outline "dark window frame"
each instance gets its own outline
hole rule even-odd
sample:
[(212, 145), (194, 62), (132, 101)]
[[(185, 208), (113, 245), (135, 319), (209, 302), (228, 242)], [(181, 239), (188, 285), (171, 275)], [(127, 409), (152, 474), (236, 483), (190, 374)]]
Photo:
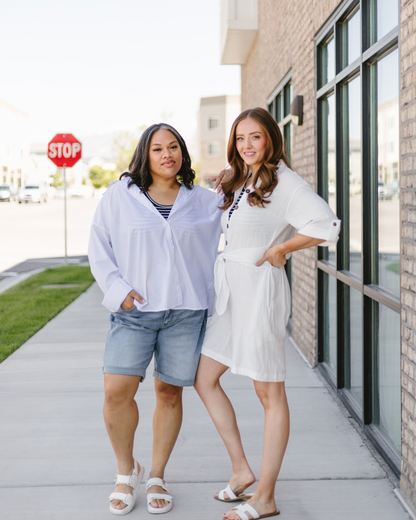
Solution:
[[(361, 81), (361, 161), (362, 183), (362, 263), (361, 280), (345, 268), (348, 264), (349, 242), (348, 226), (343, 225), (335, 256), (335, 265), (329, 262), (323, 250), (318, 247), (318, 318), (317, 322), (318, 360), (320, 370), (337, 392), (352, 415), (371, 439), (398, 477), (400, 473), (400, 459), (372, 424), (376, 413), (375, 394), (378, 335), (377, 317), (379, 303), (400, 315), (400, 297), (372, 283), (377, 278), (378, 266), (378, 227), (376, 215), (378, 202), (374, 185), (377, 180), (377, 128), (376, 124), (377, 100), (374, 81), (376, 81), (375, 64), (399, 47), (400, 13), (400, 2), (398, 2), (398, 25), (377, 42), (376, 35), (376, 19), (375, 12), (376, 0), (345, 0), (335, 11), (316, 36), (316, 99), (317, 121), (317, 149), (318, 193), (327, 198), (325, 179), (323, 132), (325, 128), (322, 106), (322, 101), (331, 95), (335, 95), (336, 117), (336, 204), (338, 216), (346, 223), (348, 207), (344, 200), (349, 191), (349, 179), (342, 173), (348, 160), (345, 125), (348, 120), (347, 107), (344, 94), (349, 81), (360, 75)], [(345, 388), (346, 372), (349, 367), (347, 330), (345, 324), (347, 308), (344, 293), (346, 285), (362, 292), (363, 390), (363, 410), (359, 408)], [(319, 273), (326, 273), (337, 280), (337, 369), (336, 378), (324, 361), (324, 338), (323, 277)], [(361, 56), (347, 66), (346, 22), (359, 10), (361, 14)], [(335, 37), (336, 49), (335, 77), (324, 85), (324, 48), (331, 39)], [(398, 82), (401, 73), (398, 69)]]

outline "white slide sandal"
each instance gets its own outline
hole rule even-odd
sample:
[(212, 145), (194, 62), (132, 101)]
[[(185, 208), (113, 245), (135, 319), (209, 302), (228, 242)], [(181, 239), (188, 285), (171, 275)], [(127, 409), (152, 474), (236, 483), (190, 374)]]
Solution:
[[(160, 514), (169, 512), (173, 506), (173, 497), (167, 494), (157, 493), (147, 493), (147, 508), (149, 513), (154, 514)], [(168, 491), (167, 483), (160, 478), (154, 477), (156, 478), (149, 478), (146, 482), (146, 490), (155, 485), (162, 487), (167, 493)], [(152, 507), (150, 504), (154, 499), (159, 499), (164, 500), (170, 502), (167, 506), (159, 508)]]
[[(126, 484), (132, 488), (132, 493), (125, 493), (115, 492), (111, 494), (109, 498), (110, 502), (110, 512), (116, 515), (124, 515), (129, 513), (134, 507), (137, 493), (145, 472), (145, 469), (142, 465), (139, 473), (138, 470), (138, 465), (137, 461), (134, 461), (134, 467), (132, 475), (116, 475), (115, 480), (116, 485), (121, 484)], [(126, 504), (126, 507), (122, 509), (116, 509), (111, 504), (111, 500), (120, 500)]]

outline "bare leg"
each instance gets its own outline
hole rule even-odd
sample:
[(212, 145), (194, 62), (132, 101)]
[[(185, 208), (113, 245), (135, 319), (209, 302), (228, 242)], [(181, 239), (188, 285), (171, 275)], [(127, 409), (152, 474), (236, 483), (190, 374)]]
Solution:
[(219, 379), (224, 374), (228, 367), (208, 357), (201, 355), (200, 361), (195, 384), (195, 388), (205, 405), (226, 447), (232, 463), (233, 473), (229, 483), (231, 488), (236, 495), (240, 494), (248, 487), (255, 482), (255, 477), (248, 464), (243, 448), (234, 410), (230, 401), (220, 385)]
[[(152, 468), (150, 473), (150, 477), (155, 477), (164, 478), (164, 471), (180, 431), (182, 420), (182, 398), (183, 388), (165, 383), (155, 378), (156, 401), (156, 406), (153, 419), (153, 451)], [(166, 507), (169, 501), (158, 499), (151, 502), (151, 507)], [(155, 493), (168, 494), (159, 486), (151, 486), (148, 491), (150, 493)]]
[[(276, 506), (274, 497), (275, 485), (278, 477), (288, 441), (290, 425), (289, 411), (286, 396), (284, 383), (262, 382), (254, 381), (256, 392), (265, 410), (265, 423), (262, 468), (260, 477), (257, 488), (253, 496), (248, 502), (260, 515), (271, 513), (276, 510)], [(223, 516), (227, 519), (240, 520), (240, 517), (234, 511), (230, 511)]]
[[(118, 465), (118, 470), (120, 475), (131, 475), (134, 467), (133, 451), (134, 435), (137, 428), (139, 417), (137, 405), (134, 399), (141, 378), (136, 376), (130, 376), (114, 374), (104, 374), (105, 391), (104, 412), (104, 418), (108, 434), (116, 456)], [(116, 492), (127, 493), (132, 493), (132, 487), (122, 484), (116, 485)], [(127, 505), (119, 500), (112, 500), (112, 506), (116, 509), (124, 509)]]

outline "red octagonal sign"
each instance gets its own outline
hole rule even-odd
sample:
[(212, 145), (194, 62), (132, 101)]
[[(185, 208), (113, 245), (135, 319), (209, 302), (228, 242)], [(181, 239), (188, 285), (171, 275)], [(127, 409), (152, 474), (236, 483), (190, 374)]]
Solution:
[(48, 157), (54, 162), (57, 167), (72, 167), (77, 161), (81, 159), (82, 153), (82, 144), (71, 134), (57, 134), (48, 144)]

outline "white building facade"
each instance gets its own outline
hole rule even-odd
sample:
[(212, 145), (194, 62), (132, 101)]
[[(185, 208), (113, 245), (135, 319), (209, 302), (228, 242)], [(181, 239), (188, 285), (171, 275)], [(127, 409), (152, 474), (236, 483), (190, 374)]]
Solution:
[(200, 185), (210, 188), (211, 184), (207, 179), (218, 174), (223, 169), (227, 166), (227, 146), (230, 130), (233, 122), (241, 111), (241, 99), (239, 95), (225, 95), (220, 96), (200, 98), (200, 109), (198, 115), (200, 160), (201, 164), (200, 169)]
[(28, 115), (16, 108), (0, 100), (0, 184), (13, 184), (15, 188), (21, 187), (24, 181), (28, 166), (29, 150), (28, 125)]

